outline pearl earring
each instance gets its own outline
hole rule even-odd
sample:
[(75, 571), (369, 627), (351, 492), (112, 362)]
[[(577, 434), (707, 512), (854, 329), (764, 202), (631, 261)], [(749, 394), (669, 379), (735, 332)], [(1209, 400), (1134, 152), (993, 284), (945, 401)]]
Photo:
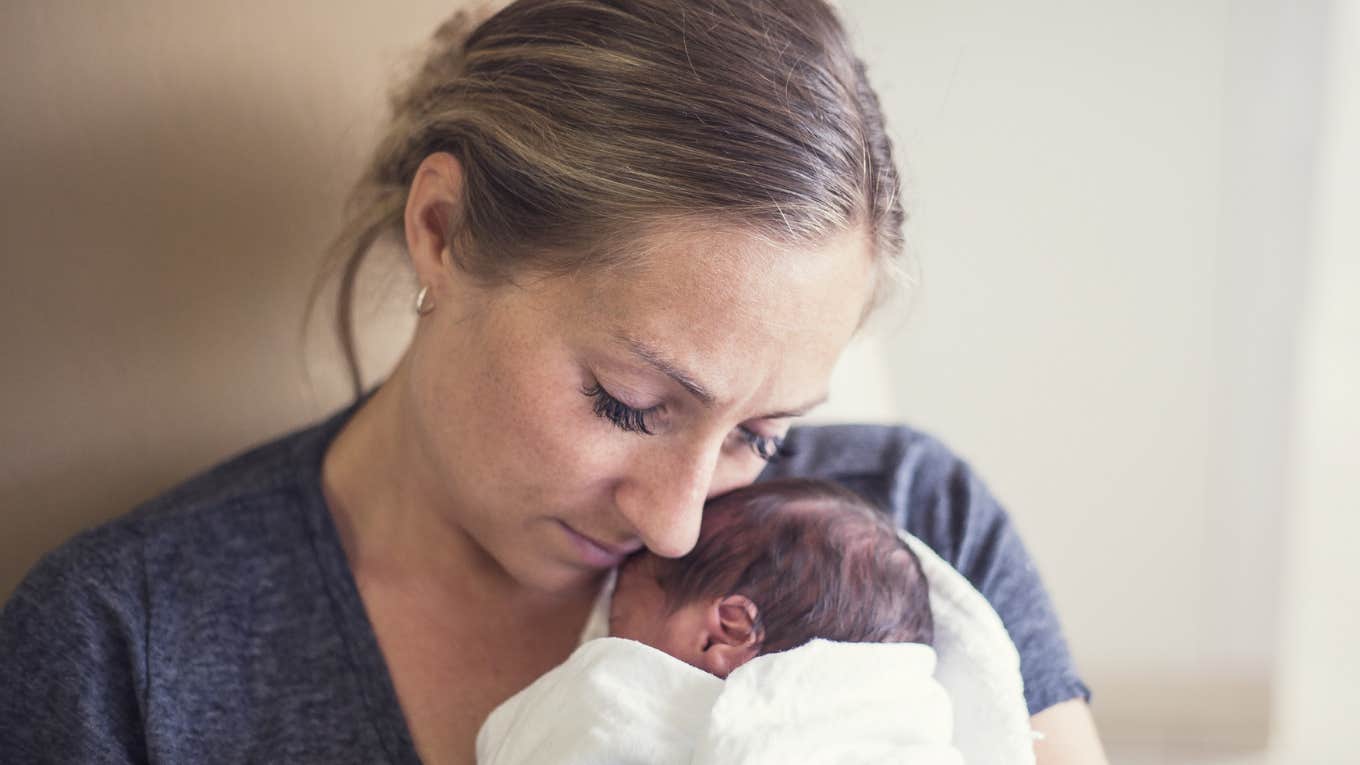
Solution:
[(430, 300), (428, 306), (426, 303), (426, 298), (428, 295), (429, 289), (428, 285), (423, 285), (417, 294), (415, 300), (415, 310), (418, 315), (423, 315), (433, 310), (434, 306), (433, 300)]

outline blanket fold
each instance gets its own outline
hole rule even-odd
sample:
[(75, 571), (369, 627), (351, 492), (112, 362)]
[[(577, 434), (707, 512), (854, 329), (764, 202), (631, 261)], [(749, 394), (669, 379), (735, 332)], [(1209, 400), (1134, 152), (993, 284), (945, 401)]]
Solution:
[(794, 762), (862, 764), (900, 762), (912, 765), (961, 765), (962, 759), (951, 745), (952, 713), (946, 692), (932, 677), (936, 659), (931, 647), (915, 644), (838, 643), (818, 640), (791, 650), (759, 657), (731, 672), (726, 682), (642, 643), (616, 638), (600, 638), (580, 646), (570, 659), (494, 710), (477, 737), (478, 762), (482, 765), (649, 763), (663, 765), (757, 765)]
[(789, 651), (757, 657), (731, 673), (709, 716), (708, 726), (695, 748), (692, 763), (714, 764), (773, 765), (793, 762), (871, 764), (892, 762), (913, 765), (962, 765), (962, 757), (951, 744), (953, 718), (949, 697), (932, 676), (936, 654), (929, 646), (917, 644), (842, 643), (816, 640)]
[(694, 741), (707, 724), (708, 714), (725, 685), (722, 680), (642, 643), (616, 638), (600, 638), (581, 645), (569, 659), (496, 708), (479, 731), (476, 743), (478, 765), (508, 765), (614, 763), (621, 765), (688, 765)]

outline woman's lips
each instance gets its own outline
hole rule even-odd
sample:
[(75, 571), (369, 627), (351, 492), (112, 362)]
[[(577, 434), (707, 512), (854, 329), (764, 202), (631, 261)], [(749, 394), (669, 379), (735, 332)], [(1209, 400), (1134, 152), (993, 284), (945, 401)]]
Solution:
[(642, 543), (638, 541), (625, 546), (613, 546), (584, 535), (563, 522), (559, 521), (568, 538), (572, 543), (585, 563), (594, 568), (615, 568), (628, 556), (642, 547)]

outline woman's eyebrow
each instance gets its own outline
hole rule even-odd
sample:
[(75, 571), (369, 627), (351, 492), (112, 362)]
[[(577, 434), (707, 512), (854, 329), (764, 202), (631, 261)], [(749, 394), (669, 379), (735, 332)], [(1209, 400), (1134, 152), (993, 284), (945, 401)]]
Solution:
[[(692, 375), (670, 360), (656, 348), (623, 332), (616, 332), (613, 337), (626, 347), (639, 359), (666, 375), (686, 389), (706, 406), (712, 406), (717, 398)], [(800, 406), (787, 410), (765, 414), (751, 419), (777, 419), (799, 417), (828, 400), (829, 394), (824, 392), (814, 399)]]
[(622, 332), (615, 332), (614, 338), (624, 345), (638, 358), (675, 381), (697, 398), (706, 406), (711, 406), (716, 400), (715, 396), (690, 374), (668, 359), (658, 350), (647, 344)]
[(816, 398), (807, 403), (790, 410), (781, 411), (762, 415), (752, 419), (773, 419), (794, 418), (803, 416), (812, 409), (826, 402), (829, 398), (829, 393), (822, 393)]

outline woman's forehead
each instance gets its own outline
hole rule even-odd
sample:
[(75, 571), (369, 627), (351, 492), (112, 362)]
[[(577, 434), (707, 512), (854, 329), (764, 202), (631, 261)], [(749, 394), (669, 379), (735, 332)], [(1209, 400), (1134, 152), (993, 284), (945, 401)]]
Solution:
[(764, 283), (799, 274), (825, 276), (833, 272), (853, 274), (870, 264), (871, 239), (865, 231), (854, 229), (832, 234), (817, 242), (791, 243), (772, 239), (758, 232), (738, 228), (713, 226), (696, 221), (651, 227), (629, 247), (628, 252), (614, 259), (623, 265), (619, 275), (625, 274), (641, 283), (675, 286), (674, 277), (686, 277), (707, 290), (728, 291), (759, 288)]
[[(746, 387), (729, 378), (751, 368), (764, 369), (786, 376), (815, 377), (829, 375), (830, 367), (853, 335), (872, 289), (873, 267), (864, 237), (839, 237), (814, 248), (779, 247), (747, 239), (721, 239), (710, 234), (689, 240), (674, 236), (648, 249), (643, 265), (621, 271), (583, 275), (573, 314), (601, 337), (671, 375), (702, 399), (704, 391), (719, 396), (727, 386)], [(815, 391), (793, 391), (790, 395), (812, 395)]]
[(749, 333), (766, 329), (780, 335), (799, 328), (797, 318), (834, 319), (845, 313), (857, 316), (868, 299), (874, 275), (869, 240), (863, 232), (849, 231), (815, 245), (784, 245), (739, 232), (700, 228), (691, 234), (673, 230), (650, 235), (622, 267), (582, 271), (578, 277), (587, 305), (630, 319), (638, 334), (646, 334), (654, 323), (659, 331), (674, 323), (723, 336), (739, 328)]

